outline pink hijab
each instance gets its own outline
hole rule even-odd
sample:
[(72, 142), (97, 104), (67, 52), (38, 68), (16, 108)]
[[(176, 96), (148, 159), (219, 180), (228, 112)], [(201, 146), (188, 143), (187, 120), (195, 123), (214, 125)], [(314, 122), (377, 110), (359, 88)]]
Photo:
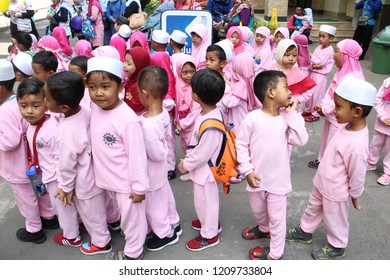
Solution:
[(120, 55), (120, 61), (123, 62), (124, 62), (126, 53), (126, 40), (120, 36), (112, 36), (109, 45), (117, 49)]
[(30, 33), (29, 35), (31, 36), (32, 40), (32, 44), (30, 48), (31, 51), (34, 52), (36, 51), (37, 47), (37, 42), (38, 42), (37, 38), (34, 34)]
[(352, 39), (345, 39), (340, 41), (336, 46), (338, 50), (342, 53), (342, 65), (335, 74), (331, 82), (327, 92), (333, 99), (334, 95), (334, 91), (341, 82), (345, 76), (350, 75), (360, 79), (364, 79), (364, 75), (360, 64), (358, 60), (360, 55), (362, 54), (362, 49), (358, 43)]
[(253, 58), (251, 54), (247, 52), (241, 52), (235, 56), (232, 63), (232, 67), (233, 73), (231, 77), (231, 87), (233, 95), (239, 98), (244, 100), (248, 103), (247, 107), (248, 111), (250, 111), (256, 108), (262, 108), (262, 104), (255, 96), (253, 87), (253, 83), (255, 76), (255, 70), (253, 62)]
[(144, 33), (139, 31), (135, 31), (137, 32), (132, 33), (130, 37), (129, 42), (130, 44), (128, 49), (131, 48), (133, 48), (135, 42), (138, 42), (141, 46), (143, 48), (146, 50), (147, 50), (148, 54), (150, 54), (150, 50), (148, 42), (146, 37)]
[(168, 91), (166, 96), (165, 99), (170, 99), (175, 100), (176, 94), (175, 87), (175, 83), (176, 79), (173, 72), (171, 68), (170, 58), (168, 54), (165, 52), (157, 52), (150, 55), (150, 65), (160, 66), (161, 67), (167, 71), (169, 82)]
[(92, 56), (91, 51), (92, 53), (92, 47), (91, 43), (86, 40), (78, 40), (76, 43), (75, 47), (76, 55), (79, 56), (83, 55), (89, 58), (93, 57)]
[(56, 57), (58, 61), (58, 65), (57, 72), (66, 71), (68, 70), (68, 65), (70, 61), (69, 57), (65, 56), (62, 51), (58, 42), (54, 37), (50, 36), (44, 36), (38, 41), (37, 46), (37, 52), (39, 52), (39, 49), (47, 51), (51, 51)]
[(181, 74), (182, 69), (186, 63), (192, 63), (195, 67), (197, 67), (195, 59), (190, 55), (184, 54), (178, 58), (176, 65), (177, 76), (176, 79), (176, 84), (175, 86), (177, 95), (176, 96), (176, 108), (175, 113), (177, 121), (186, 117), (190, 112), (191, 108), (187, 105), (192, 103), (192, 90), (191, 85), (187, 83), (182, 79)]
[(233, 50), (235, 55), (237, 55), (242, 52), (244, 51), (243, 38), (242, 32), (240, 28), (236, 26), (233, 26), (229, 28), (227, 32), (226, 38), (230, 39), (233, 34), (233, 33), (237, 33), (240, 40), (238, 44), (234, 46), (234, 48)]
[[(272, 60), (273, 54), (271, 50), (270, 39), (270, 29), (266, 27), (263, 26), (256, 29), (255, 33), (263, 35), (265, 37), (265, 41), (262, 45), (258, 45), (255, 40), (253, 41), (252, 46), (254, 50), (254, 53), (255, 57), (259, 56), (261, 60), (260, 64), (255, 69), (259, 68), (259, 70), (267, 70), (271, 69), (273, 61)], [(256, 71), (259, 72), (261, 71)]]
[[(273, 37), (275, 37), (275, 35), (279, 32), (283, 35), (284, 39), (289, 39), (289, 32), (288, 28), (284, 27), (280, 27), (276, 29), (274, 33)], [(273, 39), (271, 43), (271, 48), (274, 49), (278, 46), (273, 42)]]
[(120, 56), (119, 51), (115, 48), (111, 46), (101, 46), (92, 51), (91, 54), (94, 57), (99, 57), (99, 56), (115, 58), (115, 59), (120, 60)]
[(293, 40), (294, 40), (298, 47), (298, 66), (301, 68), (307, 68), (311, 65), (310, 54), (308, 48), (308, 39), (305, 35), (301, 34), (297, 35), (296, 35)]
[(208, 30), (206, 26), (202, 24), (198, 24), (193, 27), (193, 28), (190, 33), (196, 33), (199, 37), (203, 38), (202, 39), (201, 43), (197, 46), (192, 45), (192, 50), (191, 55), (194, 57), (198, 67), (197, 69), (201, 68), (205, 65), (205, 61), (206, 51), (208, 47), (210, 44), (210, 39), (208, 35)]
[(71, 56), (73, 55), (73, 51), (72, 47), (69, 42), (69, 40), (67, 37), (65, 29), (62, 27), (58, 26), (53, 29), (52, 35), (58, 42), (64, 54)]

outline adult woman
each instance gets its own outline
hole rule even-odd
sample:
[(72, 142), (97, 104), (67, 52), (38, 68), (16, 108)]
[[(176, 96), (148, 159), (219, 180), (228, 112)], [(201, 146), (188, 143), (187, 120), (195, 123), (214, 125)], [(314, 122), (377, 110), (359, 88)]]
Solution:
[(10, 17), (10, 28), (11, 38), (15, 38), (16, 34), (20, 32), (25, 32), (34, 34), (39, 39), (39, 35), (33, 20), (32, 19), (35, 12), (30, 2), (31, 1), (15, 0), (11, 0), (11, 3), (8, 9), (4, 14), (5, 16)]
[(104, 34), (104, 28), (102, 18), (104, 13), (103, 12), (102, 7), (99, 1), (100, 0), (90, 0), (88, 6), (88, 17), (89, 15), (91, 21), (94, 25), (95, 31), (95, 37), (89, 40), (94, 48), (101, 46), (103, 46)]
[(70, 0), (52, 0), (54, 6), (55, 4), (56, 6), (55, 10), (53, 14), (48, 14), (47, 17), (50, 21), (50, 31), (53, 32), (53, 29), (58, 26), (63, 27), (65, 31), (68, 38), (72, 34), (70, 26), (70, 24), (72, 16), (72, 12)]

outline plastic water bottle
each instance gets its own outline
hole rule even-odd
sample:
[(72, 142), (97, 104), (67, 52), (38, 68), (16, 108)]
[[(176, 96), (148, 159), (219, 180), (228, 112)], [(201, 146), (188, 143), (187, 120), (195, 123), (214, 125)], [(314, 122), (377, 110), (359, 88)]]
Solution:
[(34, 164), (30, 164), (32, 165), (29, 165), (26, 171), (26, 174), (30, 180), (34, 192), (37, 197), (40, 197), (44, 195), (47, 191), (45, 186), (42, 181), (42, 175), (41, 170), (38, 175), (36, 172), (36, 168)]
[(258, 56), (256, 56), (255, 60), (256, 64), (260, 64), (261, 62), (261, 58), (259, 54)]

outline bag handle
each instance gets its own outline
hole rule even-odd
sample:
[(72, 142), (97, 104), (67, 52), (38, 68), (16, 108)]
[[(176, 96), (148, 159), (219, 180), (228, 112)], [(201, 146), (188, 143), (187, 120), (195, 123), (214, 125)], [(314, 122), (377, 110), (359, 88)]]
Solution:
[[(34, 133), (33, 140), (33, 147), (34, 163), (36, 171), (36, 175), (40, 173), (39, 168), (38, 154), (37, 152), (36, 145), (36, 141), (37, 135), (40, 129), (43, 125), (43, 124), (46, 120), (46, 114), (40, 121), (38, 124)], [(31, 151), (28, 142), (27, 138), (24, 139), (26, 139), (27, 147), (27, 160), (28, 162), (32, 162)]]

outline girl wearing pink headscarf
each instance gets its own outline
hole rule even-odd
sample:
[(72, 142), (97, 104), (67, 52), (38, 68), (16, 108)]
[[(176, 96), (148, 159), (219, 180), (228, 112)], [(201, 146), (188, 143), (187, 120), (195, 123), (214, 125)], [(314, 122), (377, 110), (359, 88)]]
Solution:
[(79, 56), (83, 55), (89, 58), (93, 57), (92, 56), (91, 51), (92, 53), (92, 47), (91, 43), (86, 40), (81, 39), (83, 40), (77, 40), (75, 47), (76, 55)]
[(138, 47), (144, 48), (147, 52), (149, 54), (150, 54), (150, 50), (148, 42), (146, 37), (144, 33), (139, 31), (135, 31), (137, 32), (132, 33), (129, 40), (128, 41), (129, 45), (127, 48), (127, 50), (131, 48)]
[(351, 39), (344, 39), (337, 44), (334, 56), (335, 65), (337, 66), (338, 70), (335, 74), (321, 103), (313, 108), (322, 116), (325, 116), (321, 137), (321, 142), (319, 154), (317, 159), (308, 163), (308, 167), (316, 169), (320, 163), (322, 156), (327, 145), (340, 126), (337, 122), (334, 113), (335, 104), (334, 103), (334, 92), (337, 87), (345, 77), (351, 75), (357, 78), (364, 80), (364, 75), (360, 64), (358, 60), (360, 55), (362, 54), (362, 49), (358, 43)]
[(58, 65), (57, 72), (66, 71), (68, 70), (68, 66), (70, 61), (70, 58), (66, 55), (63, 52), (58, 42), (54, 37), (50, 36), (44, 36), (38, 41), (37, 46), (37, 52), (42, 51), (40, 50), (51, 51), (55, 55), (58, 61)]
[(271, 38), (271, 46), (272, 56), (273, 62), (275, 62), (274, 55), (276, 49), (280, 41), (284, 39), (289, 39), (289, 32), (288, 28), (284, 27), (279, 27), (274, 31), (274, 35)]
[(233, 44), (234, 48), (233, 49), (235, 55), (237, 55), (242, 52), (244, 51), (243, 38), (242, 32), (240, 28), (236, 26), (232, 26), (234, 27), (229, 28), (227, 32), (226, 38), (230, 40)]
[(61, 48), (63, 53), (69, 57), (71, 59), (73, 55), (73, 49), (69, 42), (69, 39), (68, 39), (64, 28), (59, 26), (58, 26), (53, 29), (52, 35), (58, 42)]
[(90, 0), (88, 6), (88, 17), (89, 15), (91, 21), (94, 25), (95, 37), (90, 39), (90, 41), (93, 46), (94, 47), (103, 46), (104, 32), (104, 28), (102, 20), (103, 14), (104, 14), (99, 0)]
[(31, 36), (32, 40), (32, 44), (30, 48), (31, 51), (35, 53), (37, 46), (38, 41), (36, 36), (34, 34), (30, 33), (29, 35)]
[(244, 45), (244, 51), (246, 51), (253, 55), (254, 54), (254, 50), (251, 44), (254, 36), (253, 31), (247, 26), (238, 26), (242, 33), (243, 47)]
[(299, 34), (295, 36), (293, 40), (297, 44), (298, 48), (298, 62), (297, 60), (298, 65), (302, 72), (309, 76), (310, 75), (310, 71), (311, 63), (310, 54), (308, 48), (308, 40), (306, 36), (302, 34)]
[(207, 47), (209, 46), (211, 42), (209, 37), (208, 34), (208, 30), (206, 26), (202, 24), (198, 24), (193, 27), (193, 28), (190, 33), (192, 38), (192, 48), (191, 55), (194, 57), (197, 64), (197, 69), (202, 69), (205, 65), (205, 59)]
[(191, 139), (193, 127), (197, 116), (200, 114), (201, 107), (198, 103), (193, 101), (192, 96), (192, 89), (190, 84), (192, 76), (196, 70), (196, 64), (195, 60), (192, 56), (187, 54), (182, 54), (178, 59), (176, 66), (177, 75), (176, 82), (176, 98), (175, 121), (176, 125), (180, 132), (180, 142), (182, 150), (185, 153)]
[(112, 36), (110, 42), (110, 46), (112, 46), (117, 49), (120, 55), (120, 61), (123, 62), (124, 62), (126, 51), (126, 41), (122, 36), (116, 35), (118, 36)]
[(271, 69), (273, 63), (272, 58), (272, 54), (270, 42), (270, 32), (269, 28), (263, 26), (256, 29), (255, 34), (255, 39), (252, 44), (254, 50), (255, 64), (255, 72), (256, 76), (260, 72)]

